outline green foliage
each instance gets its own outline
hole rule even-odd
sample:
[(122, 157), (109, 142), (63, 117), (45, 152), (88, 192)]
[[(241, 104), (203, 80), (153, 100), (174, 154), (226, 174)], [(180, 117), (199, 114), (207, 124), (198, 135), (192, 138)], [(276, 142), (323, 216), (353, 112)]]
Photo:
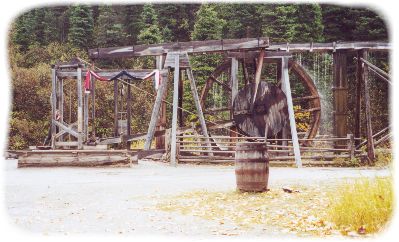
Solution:
[(123, 8), (122, 13), (123, 11), (123, 22), (124, 30), (126, 34), (126, 39), (125, 44), (137, 44), (137, 36), (139, 35), (141, 28), (141, 24), (140, 26), (141, 20), (140, 15), (142, 11), (143, 7), (140, 5), (128, 5)]
[(123, 27), (122, 22), (118, 17), (117, 10), (108, 5), (99, 7), (99, 15), (97, 19), (97, 24), (94, 31), (94, 37), (96, 46), (118, 46), (123, 45), (127, 36), (125, 32)]
[(141, 17), (141, 23), (142, 29), (139, 34), (138, 37), (138, 42), (141, 44), (153, 44), (162, 42), (162, 35), (160, 29), (159, 30), (158, 18), (153, 6), (154, 5), (148, 4), (147, 4), (143, 6), (143, 11), (140, 17)]
[(92, 11), (88, 6), (84, 5), (75, 5), (70, 7), (70, 14), (69, 19), (70, 23), (70, 27), (68, 35), (68, 42), (75, 46), (79, 48), (87, 48), (91, 46), (92, 42), (93, 29), (94, 27)]

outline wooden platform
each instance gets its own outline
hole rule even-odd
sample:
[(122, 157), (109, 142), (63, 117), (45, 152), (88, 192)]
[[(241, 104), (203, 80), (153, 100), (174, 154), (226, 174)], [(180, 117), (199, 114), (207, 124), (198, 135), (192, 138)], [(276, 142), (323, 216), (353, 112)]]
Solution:
[(74, 167), (85, 167), (108, 166), (126, 166), (132, 164), (137, 164), (137, 151), (133, 150), (132, 151), (122, 150), (34, 150), (28, 151), (20, 152), (18, 159), (18, 168), (27, 167), (59, 167), (63, 166)]

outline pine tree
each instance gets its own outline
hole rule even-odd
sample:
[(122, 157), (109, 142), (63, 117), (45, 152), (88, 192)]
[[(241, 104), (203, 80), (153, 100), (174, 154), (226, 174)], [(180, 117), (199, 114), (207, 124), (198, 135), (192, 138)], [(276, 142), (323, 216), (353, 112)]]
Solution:
[(16, 19), (15, 24), (15, 31), (13, 37), (13, 39), (14, 43), (18, 45), (22, 51), (26, 51), (31, 44), (32, 44), (34, 40), (32, 37), (34, 34), (33, 28), (35, 19), (35, 15), (34, 11), (30, 11), (23, 14)]
[(338, 6), (332, 5), (321, 5), (323, 18), (324, 31), (325, 41), (350, 41), (354, 39), (354, 30), (356, 26), (355, 19), (355, 15), (353, 9), (345, 7)]
[(143, 10), (141, 16), (141, 28), (142, 28), (138, 36), (138, 43), (143, 44), (153, 44), (162, 42), (162, 36), (161, 32), (159, 28), (158, 19), (157, 15), (152, 4), (146, 4), (143, 6)]
[(93, 25), (93, 20), (92, 11), (89, 6), (83, 5), (75, 5), (70, 7), (69, 25), (70, 25), (68, 36), (68, 42), (77, 47), (82, 48), (86, 48), (90, 47), (92, 43)]
[(263, 18), (263, 23), (262, 30), (263, 36), (268, 36), (272, 42), (292, 42), (297, 34), (298, 22), (298, 16), (297, 5), (289, 4), (281, 4), (279, 5), (265, 5), (258, 10)]
[[(190, 40), (190, 32), (192, 31), (193, 25), (192, 23), (194, 19), (193, 9), (198, 9), (199, 5), (189, 4), (159, 4), (154, 6), (157, 12), (158, 19), (159, 25), (162, 31), (162, 35), (165, 42), (188, 41)], [(173, 16), (173, 18), (170, 17)]]
[(384, 21), (381, 16), (371, 10), (371, 9), (364, 8), (362, 9), (355, 9), (351, 10), (355, 13), (356, 18), (355, 22), (356, 26), (353, 35), (353, 40), (366, 41), (376, 41), (374, 40), (387, 41), (388, 39), (388, 34), (386, 25)]
[(127, 36), (122, 25), (121, 21), (118, 17), (117, 11), (112, 6), (106, 5), (99, 8), (99, 15), (97, 20), (97, 24), (94, 31), (95, 42), (97, 46), (119, 46), (124, 44)]
[(126, 43), (124, 43), (129, 45), (133, 44), (137, 44), (137, 38), (139, 34), (141, 29), (141, 25), (140, 16), (144, 7), (141, 5), (126, 5), (123, 9), (123, 22), (124, 30), (127, 36), (126, 37)]
[(297, 23), (296, 35), (294, 38), (296, 42), (321, 42), (324, 40), (323, 35), (323, 29), (324, 27), (322, 21), (322, 13), (321, 8), (319, 4), (301, 4), (297, 6), (298, 15), (301, 14), (297, 18), (298, 22)]

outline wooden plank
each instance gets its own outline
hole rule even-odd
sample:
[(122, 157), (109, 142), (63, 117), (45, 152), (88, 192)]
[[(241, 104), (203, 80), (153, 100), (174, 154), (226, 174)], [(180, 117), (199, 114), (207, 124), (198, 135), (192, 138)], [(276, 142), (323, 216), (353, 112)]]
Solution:
[(78, 68), (77, 71), (77, 87), (78, 107), (78, 111), (77, 109), (78, 115), (78, 123), (77, 121), (78, 127), (78, 149), (82, 149), (83, 147), (83, 116), (82, 97), (82, 78), (81, 72), (82, 72), (81, 68)]
[[(334, 112), (333, 110), (334, 118), (333, 122), (334, 124), (334, 135), (340, 137), (346, 137), (348, 133), (347, 120), (348, 106), (347, 102), (348, 96), (348, 91), (347, 68), (347, 57), (346, 52), (338, 51), (333, 54), (333, 89), (333, 104)], [(342, 142), (337, 142), (336, 144), (337, 148), (342, 147), (347, 145)]]
[(162, 100), (164, 97), (166, 93), (168, 81), (167, 76), (163, 76), (163, 80), (158, 90), (157, 89), (157, 94), (156, 98), (152, 112), (151, 118), (146, 137), (146, 140), (144, 146), (144, 150), (149, 150), (151, 147), (152, 140), (154, 136), (155, 130), (156, 125), (159, 118), (159, 111), (161, 106)]
[(87, 141), (88, 139), (88, 129), (89, 111), (89, 95), (90, 94), (86, 93), (84, 95), (84, 112), (83, 110), (84, 120), (83, 118), (84, 122), (83, 129), (84, 137), (83, 142)]
[[(58, 98), (57, 103), (58, 101), (58, 108), (61, 122), (62, 121), (64, 120), (64, 101), (63, 84), (63, 80), (61, 77), (58, 81)], [(60, 136), (59, 139), (61, 141), (63, 141), (63, 136)]]
[(52, 119), (51, 128), (51, 145), (54, 150), (55, 146), (54, 141), (55, 143), (54, 137), (56, 133), (56, 126), (54, 122), (55, 121), (56, 107), (57, 109), (56, 102), (57, 102), (56, 83), (57, 82), (56, 71), (53, 67), (52, 70), (52, 76), (51, 74), (52, 82), (52, 86), (51, 105), (51, 121)]
[(299, 144), (296, 127), (295, 116), (293, 107), (293, 103), (291, 94), (291, 90), (290, 86), (288, 68), (288, 57), (283, 57), (281, 62), (282, 66), (282, 89), (286, 95), (287, 99), (288, 110), (289, 116), (292, 140), (292, 141), (294, 148), (295, 159), (296, 165), (298, 168), (302, 167), (301, 155), (300, 150)]
[(250, 112), (253, 112), (253, 110), (256, 98), (258, 88), (260, 81), (263, 64), (263, 60), (265, 55), (265, 51), (266, 50), (262, 49), (261, 50), (258, 57), (257, 61), (258, 61), (256, 69), (255, 78), (255, 88), (252, 97), (250, 109)]
[(233, 102), (238, 92), (238, 82), (239, 84), (238, 75), (238, 62), (237, 58), (233, 58), (235, 57), (231, 58), (231, 69), (230, 74), (231, 92), (231, 106), (233, 106)]
[[(166, 103), (162, 101), (159, 113), (159, 117), (158, 122), (156, 126), (156, 131), (165, 130), (167, 121), (166, 110)], [(156, 149), (164, 149), (165, 145), (165, 137), (166, 136), (162, 135), (161, 136), (157, 136), (155, 139), (155, 143)], [(167, 56), (161, 55), (158, 56), (156, 56), (156, 63), (155, 68), (162, 71), (166, 57)], [(162, 99), (166, 99), (167, 90), (165, 93)]]
[(168, 43), (145, 45), (126, 46), (122, 47), (101, 48), (89, 49), (89, 55), (91, 59), (102, 58), (128, 57), (141, 56), (155, 56), (173, 52), (201, 53), (208, 52), (222, 52), (241, 49), (254, 49), (269, 46), (269, 39), (265, 36), (260, 38), (231, 39), (197, 41), (182, 42), (172, 43)]
[(367, 156), (369, 160), (370, 163), (373, 163), (375, 158), (374, 142), (373, 135), (372, 127), (371, 112), (371, 107), (369, 91), (368, 78), (368, 69), (363, 62), (362, 65), (363, 78), (364, 90), (365, 110), (366, 120), (367, 140)]
[[(128, 80), (127, 91), (127, 136), (130, 137), (131, 133), (131, 107), (132, 103), (131, 102), (132, 97), (131, 88), (131, 80)], [(131, 142), (129, 141), (127, 141), (127, 149), (130, 150), (131, 146)]]
[[(102, 77), (109, 79), (115, 76), (121, 72), (121, 69), (104, 69), (100, 70), (96, 70), (95, 73)], [(129, 73), (130, 75), (140, 77), (138, 78), (143, 78), (154, 70), (155, 69), (143, 69), (139, 70), (133, 69), (126, 69), (125, 71)], [(77, 77), (77, 73), (76, 71), (68, 70), (59, 70), (61, 71), (57, 71), (57, 77), (62, 78), (62, 77), (71, 78), (75, 78)], [(87, 69), (82, 69), (81, 76), (85, 78), (87, 71)], [(160, 70), (160, 74), (165, 74), (166, 69), (165, 71)]]
[(180, 72), (179, 63), (179, 54), (175, 54), (174, 75), (174, 79), (173, 100), (173, 104), (172, 123), (171, 144), (171, 148), (170, 163), (173, 167), (177, 165), (176, 158), (176, 135), (177, 127), (178, 99), (179, 93), (178, 95), (179, 87), (179, 76)]
[(77, 138), (79, 138), (80, 135), (79, 130), (77, 133), (74, 129), (73, 131), (72, 124), (71, 127), (69, 127), (65, 125), (58, 121), (54, 120), (53, 121), (54, 125), (58, 126), (60, 128), (64, 131), (68, 133)]
[(119, 137), (118, 122), (118, 80), (114, 80), (113, 86), (114, 88), (114, 137)]
[(367, 49), (370, 51), (387, 51), (392, 49), (391, 43), (385, 42), (374, 42), (370, 41), (348, 42), (312, 43), (280, 43), (270, 44), (267, 37), (256, 39), (257, 38), (238, 39), (227, 39), (221, 40), (199, 41), (155, 44), (151, 45), (140, 45), (120, 47), (103, 48), (89, 49), (89, 55), (91, 59), (102, 58), (129, 57), (138, 56), (155, 56), (165, 54), (171, 51), (184, 51), (188, 53), (198, 54), (210, 52), (217, 52), (239, 50), (251, 50), (264, 47), (271, 51), (308, 52), (329, 52), (339, 50), (352, 50)]
[[(206, 138), (206, 141), (208, 146), (208, 150), (211, 151), (211, 145), (207, 128), (205, 120), (200, 102), (197, 90), (196, 84), (191, 68), (190, 68), (185, 71), (187, 71), (187, 75), (190, 82), (191, 90), (196, 108), (197, 114), (198, 117), (200, 122), (202, 133)], [(212, 152), (209, 152), (208, 155), (211, 156), (213, 155)]]
[(307, 52), (311, 50), (314, 52), (328, 52), (340, 50), (356, 50), (365, 49), (377, 51), (387, 51), (392, 49), (391, 43), (385, 42), (360, 41), (356, 42), (346, 42), (314, 43), (274, 43), (270, 45), (266, 50), (287, 51), (294, 53), (297, 52)]
[(90, 78), (90, 82), (92, 86), (91, 89), (92, 107), (92, 133), (95, 138), (96, 134), (96, 127), (95, 123), (96, 115), (95, 102), (96, 104), (95, 91), (95, 82), (96, 82), (95, 78)]
[[(355, 105), (354, 134), (355, 138), (360, 138), (361, 134), (361, 96), (362, 90), (361, 92), (363, 80), (362, 69), (362, 65), (361, 58), (365, 57), (366, 52), (363, 50), (359, 50), (357, 53), (357, 57), (356, 76), (356, 96)], [(360, 140), (355, 140), (356, 147), (358, 145), (359, 145)]]

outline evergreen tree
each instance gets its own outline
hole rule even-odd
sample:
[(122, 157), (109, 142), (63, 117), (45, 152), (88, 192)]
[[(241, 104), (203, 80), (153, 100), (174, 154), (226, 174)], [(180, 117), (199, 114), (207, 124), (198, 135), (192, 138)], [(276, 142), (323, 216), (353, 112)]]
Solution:
[(353, 39), (361, 41), (361, 40), (366, 41), (370, 41), (381, 40), (385, 41), (388, 40), (388, 34), (386, 25), (384, 21), (378, 14), (369, 9), (362, 8), (364, 9), (355, 9), (351, 10), (355, 13), (356, 19), (355, 24), (357, 24), (353, 33)]
[(93, 18), (91, 8), (85, 5), (75, 5), (70, 7), (70, 11), (69, 22), (70, 26), (68, 36), (68, 42), (77, 47), (82, 48), (87, 48), (91, 46), (92, 41), (93, 27), (94, 29), (93, 22)]
[[(159, 24), (162, 31), (162, 35), (165, 42), (188, 41), (190, 40), (190, 32), (192, 31), (194, 19), (193, 9), (198, 8), (198, 5), (178, 4), (160, 4), (155, 6), (155, 10), (156, 8)], [(170, 17), (173, 16), (173, 18)]]
[(23, 51), (27, 50), (30, 45), (31, 45), (33, 41), (32, 36), (34, 36), (34, 33), (33, 28), (35, 19), (35, 15), (34, 11), (30, 11), (23, 14), (16, 19), (15, 24), (15, 31), (13, 37), (13, 42), (18, 45), (19, 45), (20, 49)]
[(298, 15), (302, 15), (296, 18), (298, 19), (295, 40), (297, 42), (308, 42), (312, 41), (317, 42), (322, 42), (324, 38), (323, 37), (323, 32), (322, 13), (321, 8), (319, 4), (302, 4), (297, 6)]
[(352, 9), (345, 7), (338, 6), (332, 5), (321, 5), (323, 18), (324, 32), (324, 36), (326, 41), (350, 41), (354, 39), (353, 32), (356, 26), (355, 19), (355, 15)]
[(223, 38), (240, 38), (261, 37), (261, 19), (257, 11), (258, 5), (254, 4), (221, 4), (217, 6), (218, 15), (227, 22), (223, 31)]
[(258, 9), (258, 10), (263, 18), (263, 23), (262, 30), (263, 36), (268, 36), (272, 42), (292, 42), (297, 35), (298, 21), (298, 5), (288, 4), (283, 4), (279, 5), (265, 5), (261, 8)]
[(118, 15), (116, 10), (111, 6), (106, 5), (99, 8), (99, 15), (97, 20), (97, 24), (94, 31), (95, 42), (97, 46), (119, 46), (124, 44), (127, 36), (125, 32), (122, 24), (120, 19), (118, 19)]
[(143, 6), (143, 10), (141, 16), (141, 26), (142, 28), (138, 36), (138, 43), (143, 44), (153, 44), (162, 42), (162, 36), (161, 32), (159, 28), (158, 19), (157, 15), (152, 4), (146, 4)]
[(128, 5), (124, 7), (123, 12), (123, 20), (124, 30), (127, 36), (126, 43), (124, 44), (137, 44), (137, 38), (140, 32), (141, 28), (141, 23), (140, 16), (143, 9), (143, 5)]

